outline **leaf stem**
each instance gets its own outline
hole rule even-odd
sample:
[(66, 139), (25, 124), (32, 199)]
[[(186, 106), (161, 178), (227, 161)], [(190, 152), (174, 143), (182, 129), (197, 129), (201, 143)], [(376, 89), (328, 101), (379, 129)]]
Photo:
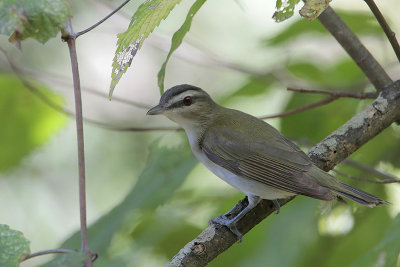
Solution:
[(123, 3), (106, 16), (102, 19), (90, 27), (86, 29), (75, 34), (75, 39), (84, 34), (90, 31), (95, 28), (101, 24), (117, 12), (129, 2), (131, 1), (129, 0), (125, 0)]
[(391, 29), (386, 20), (373, 0), (364, 0), (369, 7), (379, 23), (386, 35), (397, 57), (400, 63), (400, 46), (396, 38), (395, 34)]
[(92, 267), (91, 254), (88, 240), (86, 210), (86, 190), (85, 169), (84, 146), (83, 123), (82, 110), (82, 106), (80, 82), (78, 64), (75, 41), (76, 35), (73, 31), (70, 18), (67, 21), (65, 30), (62, 34), (68, 45), (70, 56), (73, 79), (75, 100), (75, 108), (77, 133), (78, 153), (79, 182), (79, 196), (80, 212), (81, 244), (81, 250), (89, 255), (88, 256), (84, 264), (85, 267)]

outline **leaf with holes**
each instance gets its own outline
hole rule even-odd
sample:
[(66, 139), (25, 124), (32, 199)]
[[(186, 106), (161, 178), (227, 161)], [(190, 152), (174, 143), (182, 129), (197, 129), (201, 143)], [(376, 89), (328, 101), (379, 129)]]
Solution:
[(301, 1), (299, 0), (287, 0), (281, 1), (283, 0), (277, 0), (276, 3), (276, 10), (274, 14), (273, 15), (273, 20), (274, 18), (276, 22), (281, 22), (291, 17), (294, 13), (294, 9), (296, 5)]
[(51, 37), (55, 37), (60, 30), (64, 28), (67, 18), (71, 16), (70, 6), (68, 1), (64, 0), (4, 0), (0, 2), (0, 34), (4, 34), (9, 36), (9, 41), (15, 43), (19, 46), (21, 41), (27, 38), (33, 38), (42, 43), (48, 41)]
[(183, 24), (178, 31), (175, 32), (172, 38), (172, 42), (171, 47), (166, 59), (161, 68), (158, 74), (158, 82), (160, 90), (160, 93), (163, 94), (164, 90), (164, 84), (165, 72), (166, 66), (172, 54), (181, 44), (186, 34), (190, 29), (192, 21), (194, 16), (198, 11), (204, 3), (207, 0), (197, 0), (192, 6), (189, 11)]
[(128, 28), (124, 33), (118, 34), (117, 49), (113, 60), (111, 77), (112, 79), (110, 87), (109, 97), (111, 98), (114, 89), (122, 76), (131, 64), (134, 56), (141, 47), (144, 41), (149, 35), (160, 23), (164, 19), (168, 16), (170, 12), (181, 0), (149, 0), (139, 6), (139, 7), (133, 16), (130, 24)]
[(15, 267), (19, 266), (19, 261), (24, 255), (28, 255), (30, 252), (29, 244), (30, 242), (25, 238), (21, 232), (14, 230), (10, 229), (7, 225), (0, 224), (0, 266), (5, 267)]

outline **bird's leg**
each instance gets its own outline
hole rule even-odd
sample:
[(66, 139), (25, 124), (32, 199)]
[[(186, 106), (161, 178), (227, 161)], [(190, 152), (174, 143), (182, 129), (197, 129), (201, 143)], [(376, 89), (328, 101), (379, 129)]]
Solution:
[(276, 214), (279, 214), (280, 210), (280, 205), (277, 199), (273, 199), (275, 200), (272, 200), (276, 209)]
[(257, 196), (251, 195), (249, 197), (248, 195), (248, 200), (249, 204), (238, 214), (233, 218), (232, 219), (228, 219), (225, 215), (221, 215), (216, 218), (211, 218), (210, 221), (218, 224), (227, 226), (239, 239), (241, 241), (243, 235), (242, 235), (238, 229), (237, 230), (236, 224), (239, 220), (247, 214), (247, 212), (254, 208), (261, 200), (261, 198)]

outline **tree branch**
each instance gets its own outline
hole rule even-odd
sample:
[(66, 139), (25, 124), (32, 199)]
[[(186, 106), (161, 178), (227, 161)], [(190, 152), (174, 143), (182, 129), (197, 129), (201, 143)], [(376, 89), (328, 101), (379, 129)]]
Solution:
[(81, 251), (85, 252), (88, 256), (84, 263), (84, 267), (92, 267), (92, 263), (91, 259), (92, 255), (90, 248), (88, 239), (86, 211), (86, 188), (85, 169), (84, 146), (83, 121), (82, 112), (82, 106), (80, 82), (78, 64), (75, 42), (76, 35), (73, 31), (70, 19), (68, 18), (65, 29), (62, 33), (62, 38), (67, 42), (69, 50), (73, 78), (75, 101), (75, 108), (77, 133), (78, 153), (79, 184), (79, 193), (80, 215), (81, 243)]
[(344, 97), (350, 98), (365, 99), (374, 99), (376, 98), (378, 94), (373, 92), (358, 92), (338, 91), (321, 90), (315, 89), (308, 89), (298, 88), (288, 87), (287, 90), (292, 91), (303, 93), (312, 93), (323, 94), (327, 94), (333, 97), (339, 97), (337, 98)]
[(397, 57), (400, 63), (400, 46), (396, 38), (395, 34), (391, 29), (386, 20), (373, 0), (364, 0), (367, 4), (376, 18), (386, 35)]
[[(307, 154), (317, 166), (327, 171), (331, 169), (346, 158), (352, 153), (393, 123), (395, 121), (400, 119), (400, 81), (396, 81), (383, 89), (376, 100), (321, 142), (312, 148)], [(238, 241), (237, 237), (227, 228), (220, 225), (212, 224), (198, 236), (178, 252), (166, 266), (194, 266), (198, 267), (206, 265), (216, 257)], [(268, 200), (264, 200), (251, 211), (244, 216), (237, 224), (239, 231), (245, 234), (265, 218), (275, 211), (273, 202)], [(247, 200), (243, 199), (226, 215), (234, 217), (246, 206)], [(279, 201), (281, 207), (293, 199), (284, 199)]]
[(328, 7), (318, 18), (325, 28), (329, 31), (352, 58), (361, 69), (374, 86), (378, 92), (383, 88), (393, 82), (391, 79), (382, 67), (360, 41), (357, 37), (331, 7)]
[(321, 100), (299, 107), (280, 113), (272, 115), (270, 115), (259, 117), (259, 119), (263, 119), (261, 120), (268, 119), (281, 117), (285, 117), (293, 114), (302, 112), (306, 110), (320, 106), (325, 105), (333, 101), (338, 99), (338, 97), (331, 96)]
[(79, 37), (79, 36), (84, 34), (88, 32), (101, 24), (117, 12), (131, 0), (125, 0), (123, 3), (114, 10), (101, 20), (90, 27), (86, 29), (75, 34), (75, 39)]

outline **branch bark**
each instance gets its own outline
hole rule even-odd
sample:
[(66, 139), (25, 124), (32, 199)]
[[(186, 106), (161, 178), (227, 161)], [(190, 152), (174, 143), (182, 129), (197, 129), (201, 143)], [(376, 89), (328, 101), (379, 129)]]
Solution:
[[(317, 166), (327, 171), (331, 169), (343, 160), (394, 122), (400, 119), (400, 80), (384, 88), (376, 100), (361, 112), (357, 114), (345, 124), (310, 150), (307, 154)], [(180, 250), (166, 266), (197, 266), (195, 267), (205, 266), (216, 257), (238, 241), (237, 237), (227, 228), (220, 225), (212, 224), (202, 232), (202, 233)], [(239, 231), (245, 234), (264, 219), (275, 211), (273, 202), (268, 200), (263, 200), (251, 211), (244, 216), (237, 224)], [(227, 217), (233, 217), (241, 211), (247, 204), (245, 199), (238, 202), (232, 210), (228, 212)], [(284, 199), (279, 201), (280, 205), (283, 206), (294, 198), (290, 199)]]
[(391, 83), (391, 79), (380, 64), (376, 60), (344, 22), (331, 7), (328, 7), (318, 18), (323, 25), (335, 38), (351, 57), (364, 73), (374, 86), (378, 92), (383, 88)]

